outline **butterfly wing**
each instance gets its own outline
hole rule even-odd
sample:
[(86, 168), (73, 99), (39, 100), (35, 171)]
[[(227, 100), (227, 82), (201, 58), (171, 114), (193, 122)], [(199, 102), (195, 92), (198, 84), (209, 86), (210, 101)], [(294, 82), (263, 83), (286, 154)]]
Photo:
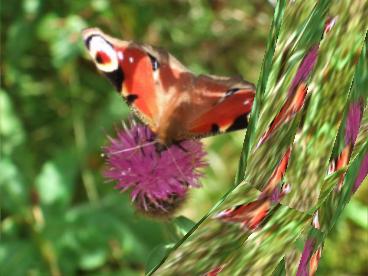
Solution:
[(109, 36), (105, 34), (97, 28), (91, 28), (83, 31), (82, 35), (89, 52), (98, 69), (110, 80), (117, 90), (121, 94), (128, 104), (137, 114), (143, 121), (150, 125), (153, 125), (153, 118), (157, 111), (155, 87), (154, 73), (158, 68), (155, 58), (149, 55), (137, 44), (127, 41), (122, 41)]
[(212, 76), (199, 76), (193, 93), (200, 93), (204, 103), (209, 103), (211, 105), (205, 104), (200, 108), (206, 111), (193, 118), (190, 124), (189, 132), (195, 135), (204, 136), (209, 134), (218, 133), (242, 129), (246, 128), (248, 121), (248, 116), (252, 108), (255, 92), (255, 88), (253, 84), (244, 81), (240, 78), (228, 78)]

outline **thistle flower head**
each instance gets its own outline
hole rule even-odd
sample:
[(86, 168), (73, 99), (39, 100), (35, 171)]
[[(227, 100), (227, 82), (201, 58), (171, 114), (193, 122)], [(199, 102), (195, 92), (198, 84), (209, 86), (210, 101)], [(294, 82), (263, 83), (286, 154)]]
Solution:
[(147, 126), (132, 124), (130, 130), (126, 127), (123, 131), (118, 131), (116, 138), (109, 137), (110, 143), (104, 150), (106, 155), (107, 169), (104, 174), (106, 178), (117, 183), (115, 188), (123, 191), (130, 190), (131, 198), (137, 208), (149, 215), (170, 215), (184, 199), (189, 188), (200, 186), (198, 180), (202, 174), (198, 169), (206, 165), (204, 158), (205, 154), (199, 141), (191, 140), (182, 141), (179, 146), (172, 145), (161, 151), (157, 149), (157, 144), (154, 133)]

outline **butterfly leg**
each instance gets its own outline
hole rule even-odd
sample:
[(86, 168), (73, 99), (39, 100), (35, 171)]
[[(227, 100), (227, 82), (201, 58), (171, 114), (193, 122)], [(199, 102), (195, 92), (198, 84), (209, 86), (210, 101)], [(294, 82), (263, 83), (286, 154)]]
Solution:
[(189, 151), (181, 145), (182, 141), (175, 141), (170, 145), (169, 146), (164, 144), (160, 143), (155, 144), (156, 152), (159, 153), (160, 153), (166, 150), (171, 146), (176, 146), (180, 149), (186, 153)]
[(155, 146), (156, 151), (159, 155), (164, 151), (168, 149), (168, 146), (164, 144), (158, 143), (156, 143)]
[(181, 143), (184, 141), (174, 141), (173, 144), (174, 145), (176, 146), (184, 152), (186, 153), (189, 151), (187, 149), (183, 147)]

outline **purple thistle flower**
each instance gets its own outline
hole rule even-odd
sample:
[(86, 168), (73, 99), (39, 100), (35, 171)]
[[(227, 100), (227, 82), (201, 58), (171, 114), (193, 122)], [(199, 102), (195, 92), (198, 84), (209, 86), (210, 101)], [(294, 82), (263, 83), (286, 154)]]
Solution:
[(349, 109), (346, 121), (345, 134), (345, 140), (346, 144), (354, 144), (358, 135), (361, 120), (362, 116), (362, 104), (359, 102), (352, 102), (349, 107)]
[(353, 188), (353, 193), (355, 193), (367, 175), (368, 173), (368, 153), (366, 153), (361, 163), (357, 178), (356, 179)]
[(156, 146), (159, 144), (155, 141), (155, 135), (147, 126), (133, 124), (129, 130), (126, 126), (124, 131), (118, 131), (116, 139), (109, 137), (110, 143), (104, 150), (107, 160), (107, 169), (104, 174), (107, 179), (118, 182), (114, 188), (124, 191), (130, 189), (131, 193), (131, 198), (137, 208), (149, 215), (170, 215), (179, 205), (184, 200), (189, 188), (200, 186), (198, 179), (203, 175), (198, 169), (206, 166), (204, 159), (205, 153), (202, 148), (202, 144), (196, 140), (187, 140), (180, 143), (180, 146), (172, 145), (159, 152)]

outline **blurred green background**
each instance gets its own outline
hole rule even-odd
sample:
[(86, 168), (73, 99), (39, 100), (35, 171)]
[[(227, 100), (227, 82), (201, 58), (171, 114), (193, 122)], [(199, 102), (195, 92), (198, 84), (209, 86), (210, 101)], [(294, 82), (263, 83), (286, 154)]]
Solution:
[[(175, 237), (166, 223), (150, 220), (135, 212), (126, 194), (121, 194), (102, 178), (103, 164), (100, 148), (107, 143), (106, 135), (112, 135), (129, 113), (128, 108), (106, 80), (99, 76), (83, 47), (80, 32), (82, 28), (97, 26), (114, 36), (164, 47), (195, 72), (228, 75), (240, 74), (248, 81), (257, 82), (273, 11), (272, 5), (268, 1), (182, 0), (164, 1), (144, 0), (112, 1), (102, 0), (54, 1), (30, 0), (14, 1), (6, 0), (1, 4), (1, 80), (0, 103), (1, 159), (0, 163), (1, 219), (0, 275), (73, 275), (77, 274), (100, 275), (142, 275), (150, 252), (158, 246), (174, 241)], [(318, 274), (323, 275), (356, 275), (366, 272), (367, 252), (362, 250), (364, 242), (368, 247), (367, 220), (368, 190), (366, 185), (359, 190), (326, 243)], [(203, 187), (193, 191), (178, 215), (185, 215), (196, 222), (227, 191), (233, 182), (244, 134), (237, 132), (203, 140), (208, 151), (209, 166), (202, 181)]]

